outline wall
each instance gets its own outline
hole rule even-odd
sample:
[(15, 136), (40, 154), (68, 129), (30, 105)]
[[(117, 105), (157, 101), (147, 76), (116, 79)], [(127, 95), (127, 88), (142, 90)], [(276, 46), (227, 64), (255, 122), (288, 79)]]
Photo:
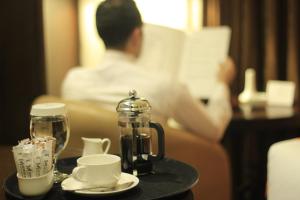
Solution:
[(53, 95), (60, 95), (60, 91), (61, 83), (65, 75), (70, 68), (74, 66), (78, 65), (78, 37), (77, 4), (77, 0), (43, 0), (44, 33), (45, 45), (46, 72), (47, 88), (47, 93)]
[(97, 65), (100, 61), (103, 55), (105, 49), (104, 45), (102, 41), (98, 35), (95, 23), (95, 15), (98, 4), (103, 0), (79, 0), (78, 8), (79, 8), (79, 24), (80, 46), (80, 64), (85, 67), (93, 67)]

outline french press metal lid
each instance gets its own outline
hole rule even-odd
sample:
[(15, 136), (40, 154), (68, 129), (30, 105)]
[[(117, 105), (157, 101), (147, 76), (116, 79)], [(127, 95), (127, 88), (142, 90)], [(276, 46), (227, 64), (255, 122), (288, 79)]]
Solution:
[(129, 98), (126, 98), (120, 101), (118, 104), (117, 109), (116, 107), (117, 112), (122, 113), (131, 113), (132, 115), (136, 115), (147, 112), (151, 110), (151, 107), (149, 103), (146, 99), (137, 97), (137, 92), (134, 90), (130, 90), (129, 93)]

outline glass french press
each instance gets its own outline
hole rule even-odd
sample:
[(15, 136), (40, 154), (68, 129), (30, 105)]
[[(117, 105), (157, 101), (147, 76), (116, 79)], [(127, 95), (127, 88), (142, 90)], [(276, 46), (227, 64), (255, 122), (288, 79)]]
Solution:
[[(122, 164), (122, 171), (136, 175), (140, 175), (147, 174), (152, 172), (153, 161), (163, 159), (164, 157), (164, 131), (161, 125), (158, 123), (151, 122), (151, 107), (149, 103), (146, 99), (137, 97), (135, 92), (137, 91), (133, 90), (129, 92), (129, 98), (124, 99), (120, 101), (116, 109), (118, 113), (118, 124), (120, 132), (120, 136)], [(152, 129), (156, 129), (158, 144), (158, 151), (156, 156), (152, 152), (152, 139), (151, 135)]]

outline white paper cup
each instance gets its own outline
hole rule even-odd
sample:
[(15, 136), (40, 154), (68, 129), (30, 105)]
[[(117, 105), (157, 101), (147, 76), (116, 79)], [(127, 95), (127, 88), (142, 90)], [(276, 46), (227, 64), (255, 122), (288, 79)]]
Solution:
[(29, 178), (25, 178), (21, 177), (17, 172), (18, 183), (19, 189), (21, 193), (22, 194), (26, 196), (36, 196), (41, 195), (46, 193), (52, 188), (53, 184), (53, 166), (52, 168), (48, 173), (38, 177)]
[(120, 178), (121, 174), (121, 159), (119, 156), (108, 154), (98, 154), (96, 155), (90, 155), (81, 157), (77, 159), (77, 166), (73, 170), (72, 175), (75, 179), (84, 183), (88, 185), (95, 185), (103, 187), (111, 187), (115, 186)]

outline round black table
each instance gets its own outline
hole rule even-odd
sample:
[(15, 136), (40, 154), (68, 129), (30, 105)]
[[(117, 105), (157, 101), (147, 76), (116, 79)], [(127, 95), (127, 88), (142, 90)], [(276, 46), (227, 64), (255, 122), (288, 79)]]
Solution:
[[(109, 196), (96, 196), (92, 197), (79, 195), (74, 193), (62, 191), (60, 184), (55, 184), (51, 191), (41, 199), (50, 200), (81, 200), (88, 199), (123, 200), (150, 200), (154, 199), (177, 200), (193, 200), (193, 194), (190, 189), (198, 182), (198, 173), (194, 168), (182, 162), (167, 158), (160, 161), (156, 161), (153, 166), (153, 174), (139, 176), (139, 183), (137, 187), (122, 193)], [(16, 176), (13, 174), (5, 180), (4, 188), (9, 199), (26, 199), (20, 193), (18, 189)], [(70, 174), (72, 170), (76, 165), (76, 158), (67, 158), (58, 161), (58, 169), (63, 172)], [(33, 200), (41, 198), (30, 198)]]
[(274, 107), (260, 106), (256, 107), (252, 106), (239, 106), (237, 105), (233, 107), (234, 113), (233, 118), (229, 125), (222, 142), (228, 153), (231, 160), (233, 179), (233, 194), (234, 200), (248, 200), (252, 199), (261, 200), (265, 200), (265, 195), (266, 175), (267, 155), (270, 145), (278, 141), (296, 137), (298, 137), (300, 133), (300, 116), (299, 107)]

